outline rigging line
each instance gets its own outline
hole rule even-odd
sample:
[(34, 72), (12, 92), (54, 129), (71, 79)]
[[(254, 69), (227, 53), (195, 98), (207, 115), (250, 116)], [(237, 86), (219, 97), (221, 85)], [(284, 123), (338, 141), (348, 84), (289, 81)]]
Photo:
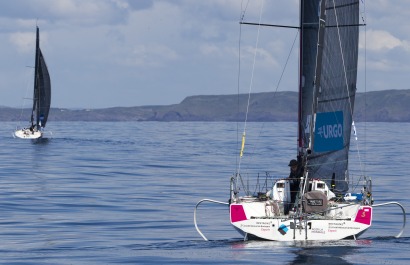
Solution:
[[(297, 32), (294, 39), (288, 55), (285, 63), (278, 81), (276, 87), (274, 91), (273, 98), (274, 100), (276, 97), (276, 95), (278, 91), (280, 85), (286, 69), (294, 48), (297, 38), (299, 34), (299, 31), (297, 31)], [(265, 122), (262, 125), (261, 130), (260, 130), (258, 138), (261, 136), (264, 128)]]
[[(288, 64), (291, 55), (297, 39), (298, 39), (299, 31), (297, 31), (297, 32), (294, 39), (290, 50), (280, 76), (275, 89), (274, 93), (273, 98), (275, 98), (279, 88), (281, 82)], [(259, 136), (261, 135), (263, 127), (262, 126)]]
[[(274, 90), (272, 99), (275, 99), (277, 94), (282, 80), (291, 56), (295, 45), (298, 38), (299, 32), (297, 32), (294, 39), (290, 49), (283, 68), (281, 74)], [(264, 130), (264, 125), (265, 127), (266, 122), (263, 122), (258, 135), (257, 139), (260, 139), (262, 134)], [(248, 153), (252, 154), (250, 156), (251, 161), (253, 157), (253, 155), (255, 151), (254, 150)]]
[[(253, 83), (254, 74), (255, 70), (256, 59), (258, 48), (259, 39), (261, 26), (258, 26), (257, 37), (255, 45), (255, 49), (253, 62), (251, 76), (250, 84), (249, 88), (247, 105), (245, 119), (244, 124), (244, 128), (242, 136), (242, 144), (241, 148), (239, 162), (238, 171), (239, 173), (240, 169), (245, 142), (246, 133), (246, 129), (248, 116), (249, 111), (250, 99)], [(262, 12), (264, 4), (264, 0), (263, 0), (261, 5), (259, 17), (259, 23), (261, 22), (262, 16)]]
[[(343, 48), (341, 43), (341, 39), (339, 26), (338, 17), (335, 5), (335, 0), (333, 0), (335, 17), (339, 42), (339, 46), (341, 55), (342, 62), (344, 75), (345, 83), (348, 96), (348, 98), (350, 98), (350, 94), (348, 84), (346, 70)], [(348, 100), (350, 109), (350, 113), (352, 117), (353, 116), (353, 112), (352, 107), (351, 100)]]
[[(287, 57), (285, 63), (278, 81), (275, 89), (274, 92), (273, 98), (275, 98), (279, 88), (284, 75), (285, 71), (290, 60), (291, 55), (295, 45), (299, 32), (296, 32), (295, 38), (294, 39)], [(263, 124), (259, 133), (258, 139), (262, 134), (265, 123), (263, 123)], [(238, 95), (239, 93), (239, 75), (238, 77)], [(239, 96), (238, 98), (238, 111), (239, 109)], [(242, 21), (244, 17), (244, 13), (241, 17)], [(239, 142), (238, 136), (237, 138), (237, 143), (239, 143)], [(250, 153), (253, 154), (255, 152), (253, 151)], [(239, 175), (242, 179), (242, 175), (240, 174)], [(250, 155), (251, 159), (253, 158), (252, 154), (251, 157)], [(237, 136), (240, 134), (238, 133), (237, 133)], [(244, 23), (239, 23), (242, 24), (246, 24)], [(237, 127), (237, 132), (238, 132), (238, 128)]]
[[(343, 48), (341, 42), (340, 29), (338, 25), (339, 25), (338, 17), (336, 9), (336, 5), (335, 0), (333, 0), (333, 5), (334, 5), (333, 9), (334, 11), (337, 28), (338, 37), (339, 41), (339, 45), (343, 67), (345, 82), (348, 98), (350, 98), (349, 86), (348, 85), (346, 69), (345, 63), (344, 56)], [(358, 142), (356, 141), (357, 152), (359, 161), (359, 164), (362, 171), (363, 173), (363, 167), (360, 154), (360, 151), (358, 146)], [(348, 100), (349, 103), (350, 113), (353, 118), (353, 110), (351, 100)], [(352, 127), (353, 126), (354, 131), (356, 131), (355, 125), (353, 121)], [(356, 135), (356, 139), (357, 141), (357, 137)]]
[(31, 87), (31, 81), (30, 79), (33, 74), (34, 70), (34, 68), (30, 67), (29, 68), (33, 70), (31, 70), (27, 72), (27, 76), (26, 78), (27, 82), (26, 83), (26, 87), (25, 96), (24, 96), (22, 105), (20, 113), (19, 122), (19, 127), (21, 127), (21, 125), (23, 114), (25, 107), (26, 100), (29, 99), (32, 101), (33, 99), (30, 97), (28, 97), (29, 91)]
[[(241, 62), (241, 43), (242, 27), (240, 23), (239, 25), (238, 50), (238, 66), (237, 85), (237, 111), (239, 114), (239, 109), (240, 103), (239, 99), (240, 91), (240, 82)], [(236, 132), (237, 137), (236, 141), (237, 145), (236, 150), (238, 150), (239, 140), (239, 136), (238, 138), (239, 132), (239, 121), (237, 121), (236, 124), (236, 128), (237, 134)], [(242, 8), (243, 2), (243, 0), (242, 0), (241, 4), (241, 8), (240, 21), (243, 19), (245, 12)], [(236, 166), (238, 169), (239, 164), (238, 163), (238, 158), (235, 154), (236, 162)]]
[[(354, 131), (357, 154), (359, 161), (360, 168), (362, 173), (359, 179), (359, 182), (363, 176), (365, 180), (367, 180), (367, 178), (365, 172), (366, 172), (365, 163), (362, 163), (361, 155), (357, 135), (357, 131), (354, 122), (354, 120), (352, 124)], [(366, 29), (367, 29), (366, 25), (366, 21), (364, 17), (366, 15), (365, 2), (362, 0), (363, 7), (363, 11), (361, 14), (361, 18), (362, 20), (365, 25), (365, 34), (364, 38), (365, 46), (364, 51), (365, 57), (364, 61), (365, 65), (365, 93), (366, 91), (366, 51)], [(365, 112), (365, 120), (366, 120), (366, 92), (364, 96), (365, 98), (365, 106), (364, 110)], [(366, 145), (366, 128), (367, 127), (365, 127), (364, 136), (365, 136), (364, 142)], [(366, 126), (366, 122), (365, 123), (365, 125)]]
[[(365, 91), (364, 98), (365, 103), (364, 104), (364, 132), (364, 149), (367, 150), (367, 145), (366, 147), (367, 139), (367, 121), (366, 123), (367, 117), (367, 107), (366, 109), (367, 103), (367, 27), (365, 27), (364, 30), (364, 87)], [(362, 20), (365, 24), (367, 22), (366, 11), (366, 5), (365, 1), (362, 0), (363, 9), (362, 16)], [(366, 164), (364, 164), (364, 172), (362, 173), (366, 174)], [(366, 151), (364, 155), (364, 159), (366, 162)]]
[[(241, 63), (241, 53), (242, 25), (243, 24), (239, 23), (239, 29), (238, 50), (238, 67), (237, 88), (237, 111), (239, 114), (240, 98), (240, 83)], [(242, 0), (241, 4), (241, 8), (240, 21), (241, 23), (243, 20), (250, 0), (247, 1), (245, 8), (243, 8), (243, 4), (244, 0)], [(235, 155), (236, 160), (237, 174), (234, 175), (238, 178), (240, 178), (241, 182), (243, 181), (241, 175), (239, 174), (240, 168), (240, 162), (238, 161), (238, 157), (239, 156)], [(237, 138), (236, 140), (237, 144), (236, 150), (238, 150), (239, 140), (239, 122), (236, 123), (237, 126), (236, 130), (238, 131), (236, 132)], [(238, 188), (237, 185), (237, 181), (235, 181), (235, 190), (239, 189)]]
[[(364, 60), (365, 68), (364, 79), (365, 85), (364, 83), (365, 91), (364, 98), (365, 102), (364, 113), (365, 111), (364, 118), (364, 137), (365, 151), (366, 149), (366, 141), (367, 131), (366, 126), (367, 128), (366, 117), (366, 109), (367, 104), (366, 100), (367, 98), (366, 94), (367, 90), (367, 81), (366, 77), (367, 71), (366, 72), (367, 58), (367, 36), (366, 17), (365, 19), (366, 13), (366, 6), (364, 1), (362, 0), (363, 7), (363, 11), (361, 14), (361, 18), (364, 24), (365, 24), (364, 35)], [(359, 146), (359, 142), (357, 141), (356, 128), (353, 121), (353, 126), (355, 137), (356, 148), (360, 166), (361, 174), (359, 178), (358, 183), (362, 180), (363, 177), (365, 182), (366, 180), (367, 182), (366, 169), (366, 164), (362, 162), (360, 150)], [(366, 157), (363, 158), (366, 160)], [(366, 153), (363, 154), (366, 155)]]
[(298, 30), (295, 36), (295, 38), (293, 42), (289, 53), (285, 63), (284, 67), (282, 71), (279, 79), (275, 90), (274, 93), (275, 91), (274, 97), (278, 90), (282, 79), (286, 68), (288, 63), (293, 50), (295, 44), (298, 36), (299, 35), (299, 31)]
[(272, 27), (287, 28), (294, 29), (298, 29), (301, 27), (295, 26), (278, 25), (270, 24), (259, 23), (245, 22), (241, 22), (241, 24), (247, 25), (260, 26)]

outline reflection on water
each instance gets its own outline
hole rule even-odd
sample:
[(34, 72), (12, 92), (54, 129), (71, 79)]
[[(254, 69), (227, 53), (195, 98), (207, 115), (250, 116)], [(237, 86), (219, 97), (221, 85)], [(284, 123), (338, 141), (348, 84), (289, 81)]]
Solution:
[[(302, 248), (291, 251), (296, 255), (293, 261), (288, 264), (354, 264), (346, 260), (347, 255), (355, 255), (356, 251), (362, 247), (360, 246), (364, 243), (361, 239), (356, 241), (349, 241), (327, 242), (301, 242), (295, 245)], [(371, 244), (371, 241), (365, 240), (365, 244)]]

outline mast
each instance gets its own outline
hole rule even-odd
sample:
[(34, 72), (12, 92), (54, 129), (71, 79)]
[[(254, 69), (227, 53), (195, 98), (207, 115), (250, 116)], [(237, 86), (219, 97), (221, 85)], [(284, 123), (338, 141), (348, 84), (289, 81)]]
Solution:
[(299, 85), (298, 123), (298, 157), (303, 157), (306, 159), (307, 152), (311, 151), (313, 146), (312, 139), (313, 139), (315, 115), (317, 107), (317, 93), (320, 88), (320, 82), (321, 74), (324, 37), (325, 27), (325, 14), (326, 0), (318, 0), (312, 1), (300, 0), (300, 38)]
[(298, 99), (298, 152), (298, 156), (301, 156), (303, 153), (303, 146), (302, 125), (301, 121), (302, 117), (302, 89), (303, 83), (302, 85), (303, 79), (303, 31), (303, 12), (304, 0), (301, 0), (300, 3), (300, 11), (299, 9), (300, 15), (299, 14), (300, 18), (299, 24), (300, 22), (299, 45), (299, 78)]
[(39, 61), (39, 29), (37, 25), (36, 27), (36, 41), (35, 60), (34, 80), (34, 87), (33, 92), (34, 90), (33, 99), (33, 105), (31, 119), (31, 123), (33, 127), (34, 123), (34, 111), (36, 111), (36, 125), (38, 125), (39, 115), (39, 100), (38, 102), (39, 96), (39, 92), (38, 81)]
[(320, 10), (318, 35), (317, 50), (316, 60), (315, 73), (313, 89), (313, 98), (310, 132), (310, 138), (309, 149), (312, 150), (314, 145), (314, 137), (316, 117), (318, 99), (317, 96), (321, 89), (321, 84), (320, 80), (321, 80), (322, 67), (323, 49), (326, 19), (326, 11), (325, 13), (326, 0), (320, 0)]

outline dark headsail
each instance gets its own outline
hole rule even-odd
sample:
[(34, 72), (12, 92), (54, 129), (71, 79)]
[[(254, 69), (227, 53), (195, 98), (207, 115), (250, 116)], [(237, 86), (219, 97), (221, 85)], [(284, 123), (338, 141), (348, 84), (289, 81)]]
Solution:
[(36, 50), (35, 63), (34, 86), (34, 95), (32, 115), (31, 118), (32, 126), (37, 126), (37, 130), (41, 127), (45, 127), (48, 118), (51, 101), (51, 85), (50, 78), (46, 63), (40, 48), (39, 43), (39, 29), (37, 26), (36, 37)]
[[(354, 102), (356, 89), (359, 33), (358, 25), (359, 19), (359, 0), (337, 0), (333, 1), (327, 0), (301, 0), (301, 56), (299, 126), (299, 154), (307, 158), (307, 168), (309, 172), (309, 177), (327, 180), (329, 186), (333, 175), (335, 180), (336, 190), (347, 191), (348, 158)], [(326, 8), (321, 11), (321, 6)]]

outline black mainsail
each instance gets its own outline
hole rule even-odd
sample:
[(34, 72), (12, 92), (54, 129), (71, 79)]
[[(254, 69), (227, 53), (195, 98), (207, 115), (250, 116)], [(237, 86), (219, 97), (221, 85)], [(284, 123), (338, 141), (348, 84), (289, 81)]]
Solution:
[(356, 90), (358, 55), (359, 25), (359, 0), (351, 0), (324, 1), (318, 0), (301, 0), (300, 67), (299, 128), (298, 143), (299, 149), (298, 154), (305, 159), (309, 178), (319, 178), (325, 180), (332, 185), (335, 191), (344, 192), (348, 190), (348, 156), (350, 141), (353, 109)]
[(34, 86), (33, 105), (31, 117), (31, 123), (33, 128), (36, 127), (37, 129), (44, 128), (47, 122), (51, 101), (51, 86), (50, 77), (46, 63), (43, 55), (40, 48), (39, 41), (39, 29), (37, 26), (36, 33), (36, 50), (35, 61), (34, 82)]

